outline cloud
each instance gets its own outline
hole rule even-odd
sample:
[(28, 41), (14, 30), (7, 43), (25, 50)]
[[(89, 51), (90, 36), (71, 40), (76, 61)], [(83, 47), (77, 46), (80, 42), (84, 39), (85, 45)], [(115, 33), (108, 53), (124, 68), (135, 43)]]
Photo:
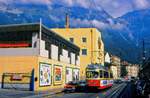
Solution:
[(144, 9), (150, 7), (150, 1), (146, 0), (134, 0), (134, 2), (133, 2), (136, 8), (139, 9)]
[[(119, 17), (129, 12), (136, 10), (148, 8), (150, 7), (150, 0), (61, 0), (61, 4), (64, 4), (62, 5), (71, 7), (75, 6), (78, 6), (89, 9), (95, 9), (100, 10), (104, 9), (107, 12), (112, 16), (115, 18)], [(55, 3), (58, 3), (59, 1), (60, 0), (55, 0)]]
[(72, 7), (76, 6), (85, 8), (90, 10), (93, 9), (101, 10), (103, 9), (108, 13), (115, 18), (119, 17), (127, 13), (132, 11), (141, 9), (150, 8), (150, 0), (0, 0), (0, 3), (3, 3), (1, 2), (8, 4), (34, 4), (39, 5), (43, 4), (48, 6), (49, 8), (52, 5), (59, 4), (63, 5), (65, 7), (67, 6)]
[(61, 21), (60, 18), (57, 17), (53, 15), (49, 15), (49, 18), (56, 22), (60, 22)]
[(87, 8), (89, 8), (90, 4), (89, 0), (60, 0), (62, 1), (58, 0), (52, 0), (54, 1), (52, 2), (57, 4), (59, 1), (59, 3), (64, 5), (67, 6), (71, 7), (76, 6)]
[(101, 21), (95, 19), (93, 20), (81, 19), (77, 18), (77, 19), (72, 18), (70, 23), (72, 23), (71, 26), (76, 27), (80, 27), (78, 26), (83, 27), (95, 27), (100, 29), (104, 29), (112, 27), (110, 28), (117, 30), (122, 30), (120, 29), (125, 28), (125, 25), (120, 23), (116, 23), (112, 22), (113, 20), (109, 19), (111, 22), (109, 23), (105, 23)]
[(76, 19), (71, 19), (71, 22), (69, 23), (73, 23), (70, 25), (74, 27), (80, 27), (78, 26), (83, 27), (91, 27), (92, 26), (98, 28), (103, 29), (108, 25), (104, 23), (95, 19), (93, 20), (82, 19), (82, 20), (78, 18)]
[(52, 0), (0, 0), (0, 3), (11, 4), (36, 4), (41, 5), (42, 4), (47, 5), (52, 4)]
[(95, 0), (97, 1), (96, 5), (97, 3), (100, 7), (101, 5), (103, 9), (104, 8), (106, 12), (107, 12), (111, 15), (116, 18), (117, 17), (119, 17), (127, 13), (132, 11), (137, 10), (148, 8), (150, 8), (150, 0)]
[(1, 8), (3, 7), (0, 7), (0, 11), (6, 12), (14, 14), (22, 14), (24, 12), (18, 9), (8, 9), (5, 7)]
[(52, 3), (52, 1), (50, 0), (20, 0), (23, 2), (21, 3), (31, 4), (29, 3), (38, 4), (44, 4), (48, 5)]

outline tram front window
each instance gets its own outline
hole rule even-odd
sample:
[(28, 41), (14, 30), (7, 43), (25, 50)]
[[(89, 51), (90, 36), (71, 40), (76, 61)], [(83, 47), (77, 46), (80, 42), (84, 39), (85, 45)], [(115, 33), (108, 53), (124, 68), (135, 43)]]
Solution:
[(98, 72), (93, 71), (89, 71), (87, 72), (86, 73), (86, 78), (98, 78), (99, 74)]

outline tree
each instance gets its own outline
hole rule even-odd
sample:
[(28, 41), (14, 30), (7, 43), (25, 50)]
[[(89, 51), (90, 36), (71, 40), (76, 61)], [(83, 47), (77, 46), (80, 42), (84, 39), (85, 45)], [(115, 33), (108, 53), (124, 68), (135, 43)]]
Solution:
[(122, 65), (121, 68), (121, 77), (123, 77), (127, 75), (128, 73), (127, 69), (126, 69), (125, 65)]
[(109, 68), (110, 68), (111, 64), (112, 63), (108, 63), (106, 61), (104, 65)]

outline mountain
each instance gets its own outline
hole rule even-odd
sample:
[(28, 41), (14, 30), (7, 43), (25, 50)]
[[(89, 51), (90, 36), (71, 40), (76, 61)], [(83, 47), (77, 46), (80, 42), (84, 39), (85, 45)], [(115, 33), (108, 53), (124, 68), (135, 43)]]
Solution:
[(135, 49), (135, 54), (138, 55), (138, 54), (142, 56), (142, 47), (143, 49), (142, 42), (143, 38), (145, 41), (145, 48), (147, 52), (146, 55), (146, 57), (149, 57), (150, 55), (150, 50), (149, 52), (150, 47), (149, 43), (150, 45), (150, 9), (145, 9), (143, 10), (139, 10), (132, 12), (130, 12), (126, 14), (121, 17), (118, 18), (118, 20), (123, 20), (127, 22), (126, 26), (129, 28), (132, 33), (132, 34), (134, 37), (134, 41), (137, 47), (137, 49)]
[[(143, 28), (141, 28), (143, 19), (148, 22), (143, 22), (146, 27), (146, 29), (144, 26), (144, 33), (149, 31), (148, 21), (150, 21), (147, 16), (149, 16), (150, 15), (146, 12), (149, 12), (149, 10), (145, 12), (146, 11), (138, 11), (129, 13), (121, 17), (115, 19), (102, 9), (92, 9), (90, 10), (85, 8), (79, 7), (65, 7), (62, 5), (57, 4), (49, 6), (42, 5), (24, 4), (17, 4), (9, 5), (4, 3), (0, 3), (0, 25), (8, 24), (21, 23), (39, 22), (40, 18), (42, 18), (42, 23), (48, 27), (51, 28), (60, 27), (64, 27), (65, 21), (65, 16), (66, 12), (69, 12), (71, 19), (71, 27), (89, 27), (94, 26), (98, 28), (102, 33), (102, 37), (105, 45), (105, 50), (115, 55), (120, 56), (123, 60), (127, 60), (134, 63), (137, 63), (139, 59), (139, 46), (137, 42), (137, 32), (138, 32)], [(144, 36), (149, 36), (147, 34)], [(136, 15), (139, 14), (139, 16)], [(138, 20), (141, 19), (141, 21)]]
[(143, 38), (148, 37), (149, 40), (150, 35), (149, 30), (150, 32), (150, 9), (146, 9), (144, 10), (139, 10), (132, 12), (130, 12), (126, 14), (119, 18), (121, 19), (125, 19), (123, 20), (127, 21), (127, 25), (131, 31), (132, 31), (134, 36), (137, 37), (141, 37), (139, 38), (145, 37)]

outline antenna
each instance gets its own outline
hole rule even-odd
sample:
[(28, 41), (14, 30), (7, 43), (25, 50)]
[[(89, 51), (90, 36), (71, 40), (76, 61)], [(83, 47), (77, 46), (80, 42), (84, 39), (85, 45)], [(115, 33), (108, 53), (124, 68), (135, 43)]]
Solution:
[(70, 23), (69, 15), (70, 14), (66, 13), (66, 21), (65, 28), (69, 28), (70, 26), (69, 22)]

